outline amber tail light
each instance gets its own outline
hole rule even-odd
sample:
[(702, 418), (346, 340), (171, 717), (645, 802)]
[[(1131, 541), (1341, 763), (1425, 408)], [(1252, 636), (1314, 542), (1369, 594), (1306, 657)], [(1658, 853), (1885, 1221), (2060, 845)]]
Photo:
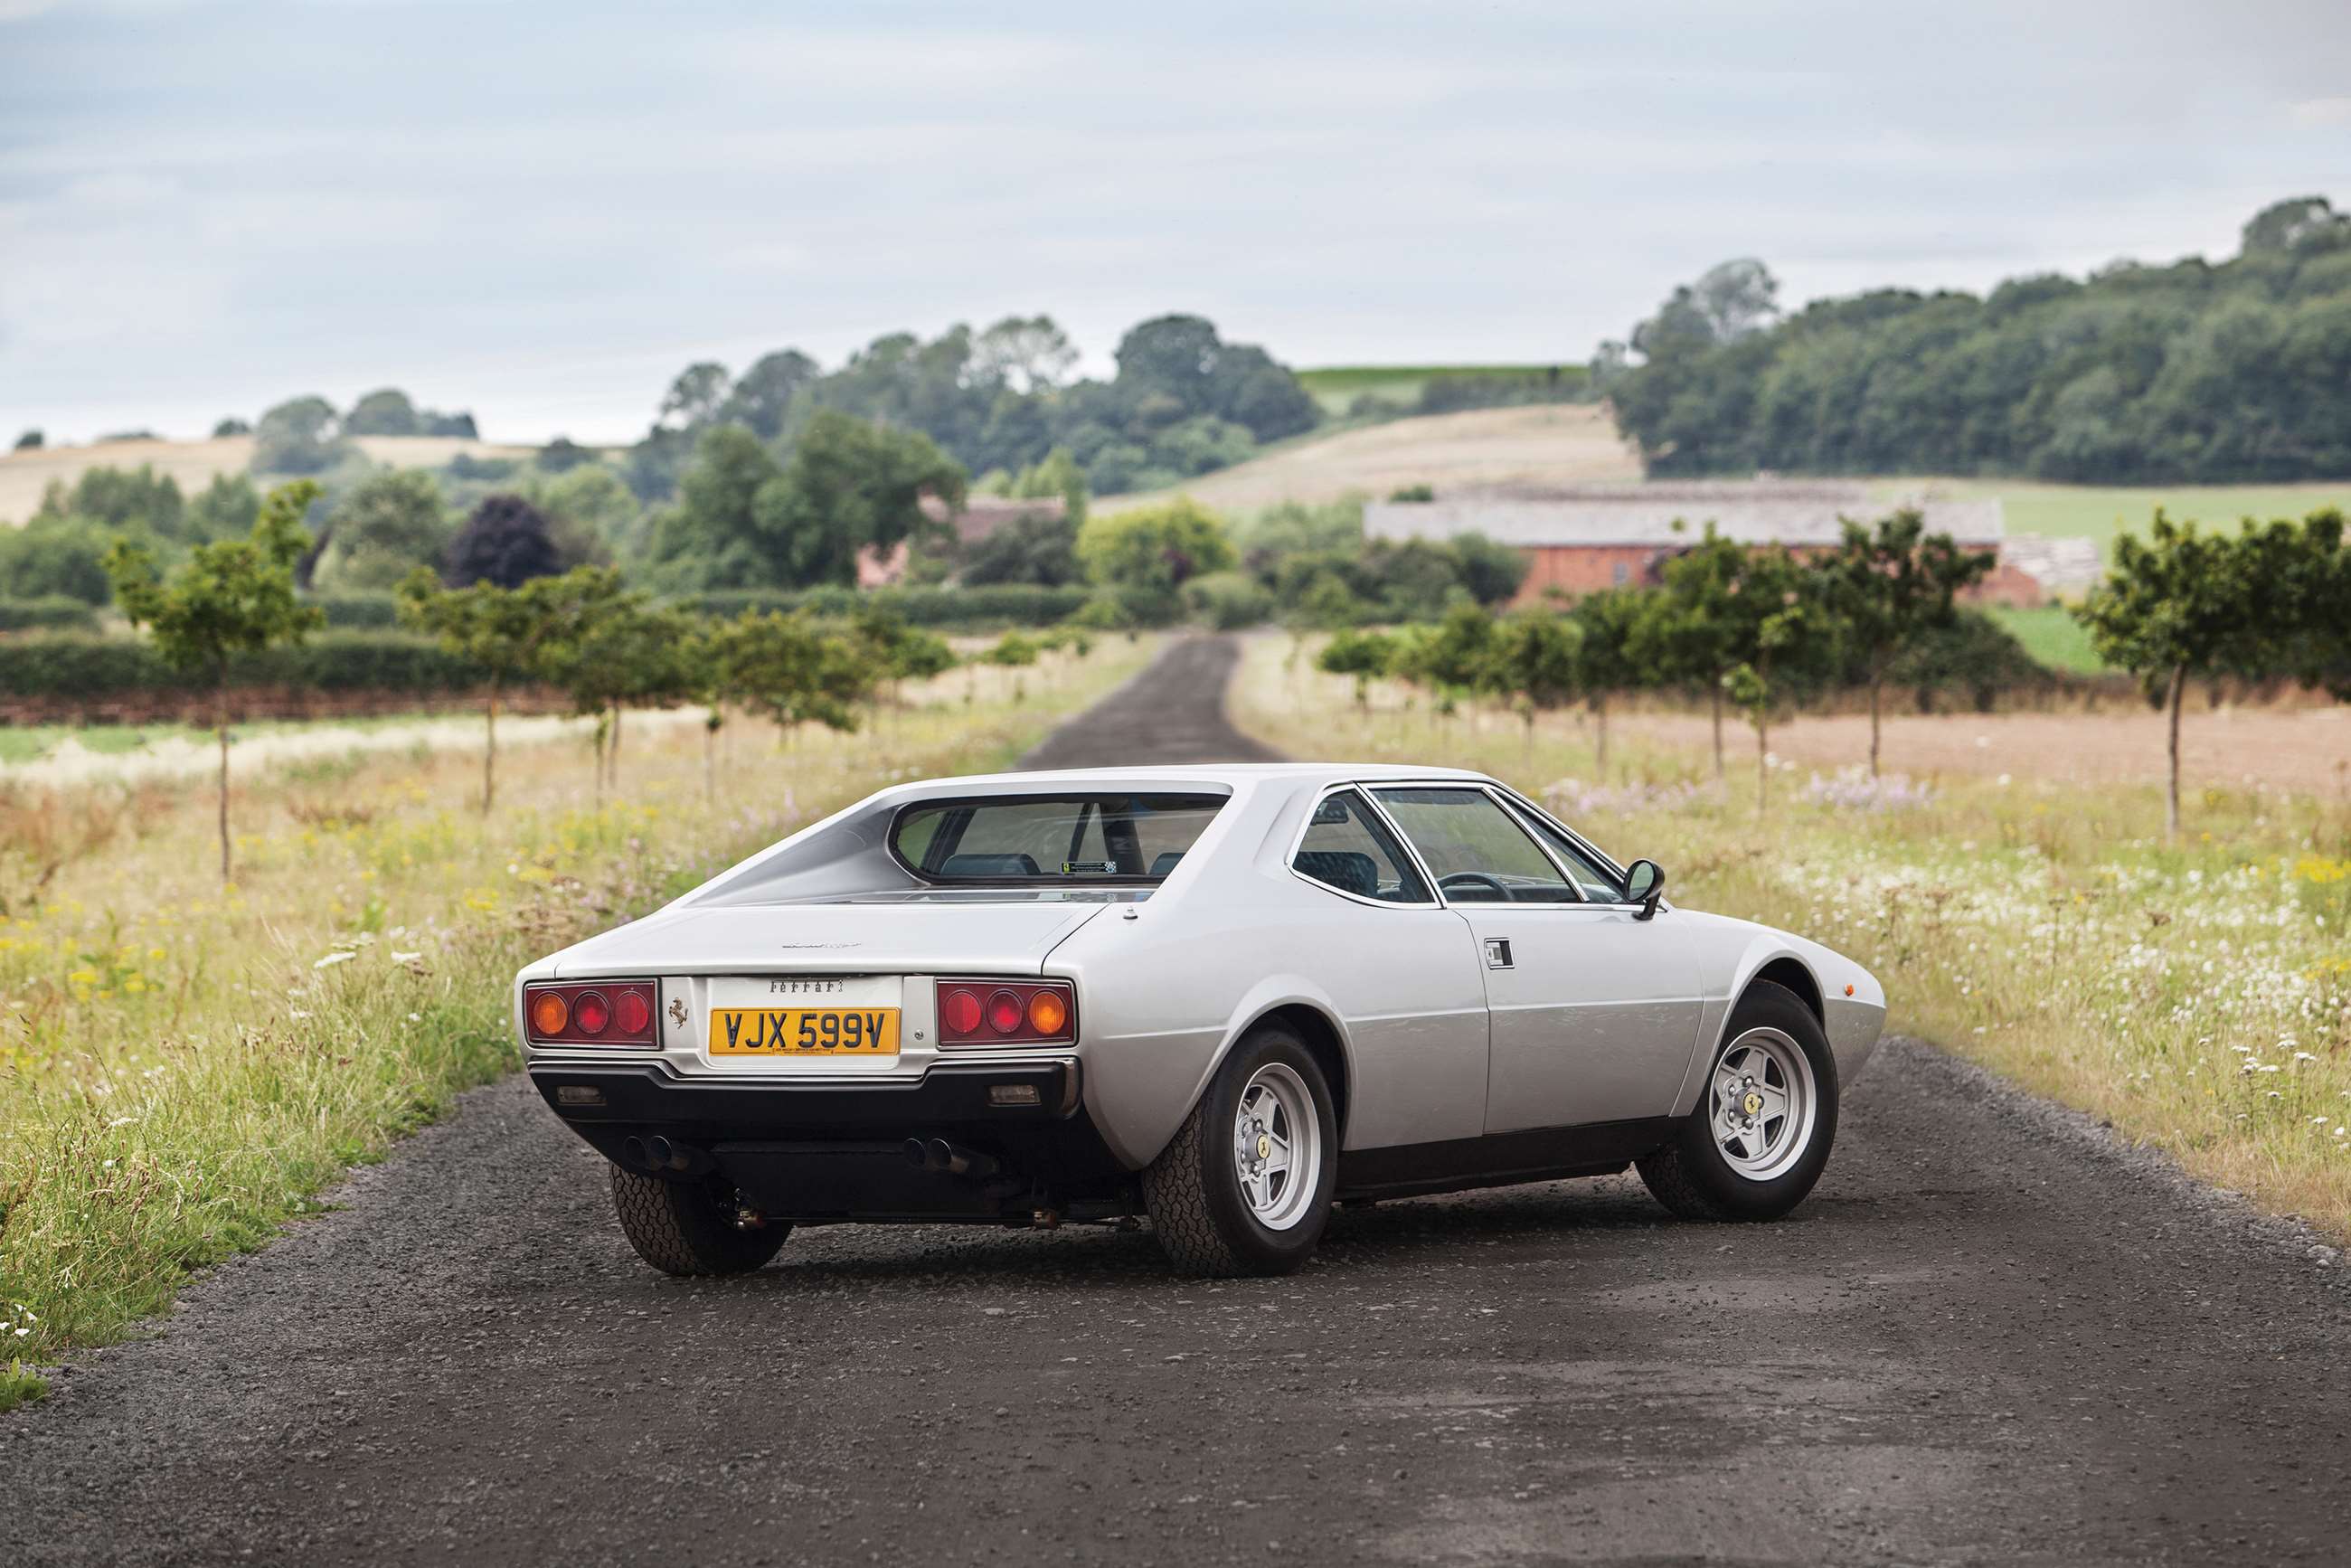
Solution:
[(524, 1009), (528, 1037), (533, 1043), (650, 1047), (655, 1045), (656, 982), (649, 981), (601, 981), (578, 984), (533, 985), (526, 988)]
[(972, 978), (937, 980), (935, 990), (941, 1045), (945, 1048), (1003, 1045), (1072, 1043), (1077, 1031), (1073, 987), (1067, 981), (1040, 982)]

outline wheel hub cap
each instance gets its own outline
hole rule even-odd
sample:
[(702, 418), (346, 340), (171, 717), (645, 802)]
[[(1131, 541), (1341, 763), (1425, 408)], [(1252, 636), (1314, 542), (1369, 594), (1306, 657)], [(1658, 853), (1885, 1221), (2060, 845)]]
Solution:
[(1810, 1143), (1817, 1110), (1816, 1090), (1809, 1057), (1793, 1039), (1775, 1028), (1750, 1029), (1725, 1046), (1715, 1062), (1710, 1091), (1715, 1140), (1724, 1160), (1735, 1174), (1751, 1180), (1768, 1181), (1785, 1174), (1800, 1161)]
[(1320, 1120), (1306, 1083), (1292, 1068), (1277, 1061), (1259, 1070), (1243, 1088), (1234, 1119), (1232, 1150), (1233, 1167), (1245, 1202), (1255, 1218), (1270, 1229), (1289, 1229), (1307, 1213), (1319, 1186), (1320, 1165), (1323, 1156)]

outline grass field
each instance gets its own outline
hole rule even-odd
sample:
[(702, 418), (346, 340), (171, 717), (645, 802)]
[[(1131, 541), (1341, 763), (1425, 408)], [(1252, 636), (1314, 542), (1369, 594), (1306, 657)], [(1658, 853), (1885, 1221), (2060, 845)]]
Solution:
[(2108, 668), (2094, 649), (2087, 631), (2061, 605), (2046, 605), (2029, 608), (1990, 606), (1985, 612), (2014, 636), (2035, 661), (2049, 668), (2079, 674), (2100, 674)]
[(237, 881), (225, 887), (213, 872), (211, 796), (202, 786), (0, 794), (0, 1408), (40, 1391), (37, 1364), (118, 1337), (167, 1305), (189, 1271), (268, 1241), (345, 1170), (437, 1114), (455, 1094), (517, 1065), (508, 1011), (512, 973), (530, 958), (655, 906), (745, 853), (891, 780), (1008, 763), (1051, 725), (1139, 666), (1152, 648), (1116, 638), (1082, 661), (980, 674), (975, 701), (956, 671), (854, 737), (807, 729), (790, 738), (739, 720), (708, 758), (697, 728), (623, 739), (619, 789), (600, 800), (584, 745), (561, 743), (504, 748), (496, 813), (479, 816), (477, 758), (401, 753), (312, 761), (237, 791)]
[[(217, 474), (245, 474), (253, 451), (250, 436), (195, 440), (116, 441), (0, 452), (0, 526), (21, 524), (38, 508), (44, 490), (53, 480), (71, 486), (84, 469), (96, 465), (132, 469), (150, 464), (191, 495), (206, 486)], [(440, 467), (461, 452), (478, 458), (530, 457), (537, 448), (498, 444), (455, 437), (368, 437), (356, 438), (355, 444), (372, 461), (396, 467)]]
[[(1641, 478), (1637, 459), (1617, 437), (1603, 409), (1592, 404), (1532, 405), (1400, 419), (1291, 443), (1233, 467), (1193, 478), (1177, 488), (1207, 505), (1230, 513), (1243, 513), (1286, 500), (1325, 503), (1353, 494), (1382, 499), (1399, 486), (1426, 483), (1439, 489), (1500, 483), (1630, 483)], [(1110, 513), (1158, 497), (1135, 496), (1099, 499), (1093, 509)]]
[[(1543, 374), (1554, 367), (1550, 364), (1360, 366), (1326, 367), (1295, 372), (1299, 380), (1328, 414), (1344, 415), (1357, 398), (1368, 392), (1400, 407), (1411, 406), (1418, 399), (1423, 384), (1431, 378), (1520, 377)], [(1562, 362), (1557, 367), (1564, 372), (1580, 372), (1583, 367)]]
[(2160, 794), (2150, 785), (2076, 786), (2033, 778), (1948, 778), (1932, 784), (1778, 771), (1770, 817), (1759, 818), (1744, 729), (1727, 786), (1714, 784), (1705, 752), (1615, 737), (1608, 778), (1597, 778), (1589, 732), (1570, 715), (1546, 716), (1530, 750), (1515, 716), (1488, 712), (1438, 720), (1395, 687), (1378, 686), (1368, 716), (1355, 709), (1351, 681), (1290, 664), (1288, 639), (1253, 642), (1235, 696), (1243, 726), (1292, 754), (1456, 765), (1488, 770), (1531, 791), (1619, 857), (1650, 856), (1668, 868), (1672, 895), (1696, 907), (1757, 919), (1813, 936), (1867, 965), (1886, 986), (1891, 1030), (1918, 1035), (2113, 1123), (2122, 1134), (2167, 1150), (2197, 1176), (2342, 1237), (2351, 1236), (2351, 798), (2290, 795), (2268, 786), (2209, 789), (2189, 802), (2187, 841), (2164, 843)]
[(2094, 538), (2110, 560), (2112, 539), (2121, 532), (2144, 530), (2158, 506), (2174, 517), (2233, 528), (2240, 518), (2298, 517), (2328, 506), (2351, 510), (2351, 480), (2286, 486), (2095, 486), (2050, 484), (2019, 479), (1965, 479), (1926, 477), (1876, 481), (1877, 493), (1888, 497), (1925, 490), (1964, 498), (1996, 498), (2002, 501), (2006, 529), (2010, 534)]

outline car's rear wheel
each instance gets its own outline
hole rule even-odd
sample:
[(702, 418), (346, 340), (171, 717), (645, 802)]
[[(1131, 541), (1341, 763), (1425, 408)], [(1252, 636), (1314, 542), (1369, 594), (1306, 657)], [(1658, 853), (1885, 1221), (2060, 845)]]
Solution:
[(1331, 1091), (1319, 1064), (1294, 1034), (1276, 1024), (1253, 1030), (1235, 1047), (1169, 1145), (1142, 1175), (1145, 1204), (1161, 1247), (1186, 1272), (1213, 1276), (1279, 1274), (1296, 1270), (1311, 1255), (1327, 1221), (1336, 1169), (1337, 1131)]
[(1759, 982), (1750, 987), (1734, 1009), (1695, 1107), (1671, 1144), (1636, 1162), (1645, 1184), (1664, 1207), (1684, 1218), (1719, 1221), (1768, 1220), (1784, 1217), (1811, 1192), (1829, 1157), (1837, 1119), (1838, 1090), (1834, 1062), (1820, 1022), (1793, 993), (1777, 984)]
[(625, 1236), (639, 1256), (655, 1269), (677, 1276), (728, 1275), (756, 1270), (773, 1258), (789, 1235), (789, 1223), (770, 1218), (752, 1225), (738, 1208), (732, 1190), (714, 1182), (666, 1180), (632, 1172), (614, 1164), (611, 1168), (614, 1207)]

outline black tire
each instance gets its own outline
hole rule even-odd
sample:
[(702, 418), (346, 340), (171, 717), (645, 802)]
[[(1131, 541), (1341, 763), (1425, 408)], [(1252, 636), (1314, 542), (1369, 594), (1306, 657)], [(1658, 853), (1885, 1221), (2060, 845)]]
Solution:
[[(1635, 1162), (1650, 1193), (1674, 1215), (1690, 1220), (1729, 1222), (1772, 1220), (1787, 1215), (1812, 1191), (1829, 1158), (1836, 1127), (1839, 1099), (1835, 1063), (1819, 1020), (1791, 990), (1765, 980), (1752, 983), (1733, 1009), (1720, 1041), (1709, 1058), (1698, 1102), (1670, 1144)], [(1718, 1063), (1740, 1037), (1756, 1029), (1774, 1030), (1800, 1047), (1810, 1065), (1815, 1106), (1809, 1140), (1792, 1165), (1769, 1179), (1758, 1179), (1738, 1170), (1715, 1137), (1713, 1086)]]
[[(1234, 1048), (1167, 1147), (1142, 1174), (1145, 1206), (1160, 1245), (1176, 1267), (1187, 1273), (1211, 1277), (1283, 1275), (1299, 1270), (1311, 1256), (1328, 1220), (1339, 1145), (1332, 1097), (1325, 1075), (1303, 1044), (1285, 1028), (1271, 1023), (1256, 1028)], [(1232, 1147), (1232, 1131), (1244, 1090), (1260, 1070), (1274, 1062), (1286, 1065), (1303, 1082), (1319, 1124), (1315, 1182), (1302, 1212), (1287, 1228), (1273, 1229), (1259, 1220), (1243, 1193)]]
[(673, 1181), (633, 1173), (615, 1165), (611, 1166), (613, 1204), (623, 1231), (637, 1254), (650, 1266), (674, 1276), (731, 1275), (756, 1270), (772, 1259), (789, 1237), (790, 1224), (771, 1218), (757, 1229), (739, 1226), (731, 1191), (703, 1182)]

